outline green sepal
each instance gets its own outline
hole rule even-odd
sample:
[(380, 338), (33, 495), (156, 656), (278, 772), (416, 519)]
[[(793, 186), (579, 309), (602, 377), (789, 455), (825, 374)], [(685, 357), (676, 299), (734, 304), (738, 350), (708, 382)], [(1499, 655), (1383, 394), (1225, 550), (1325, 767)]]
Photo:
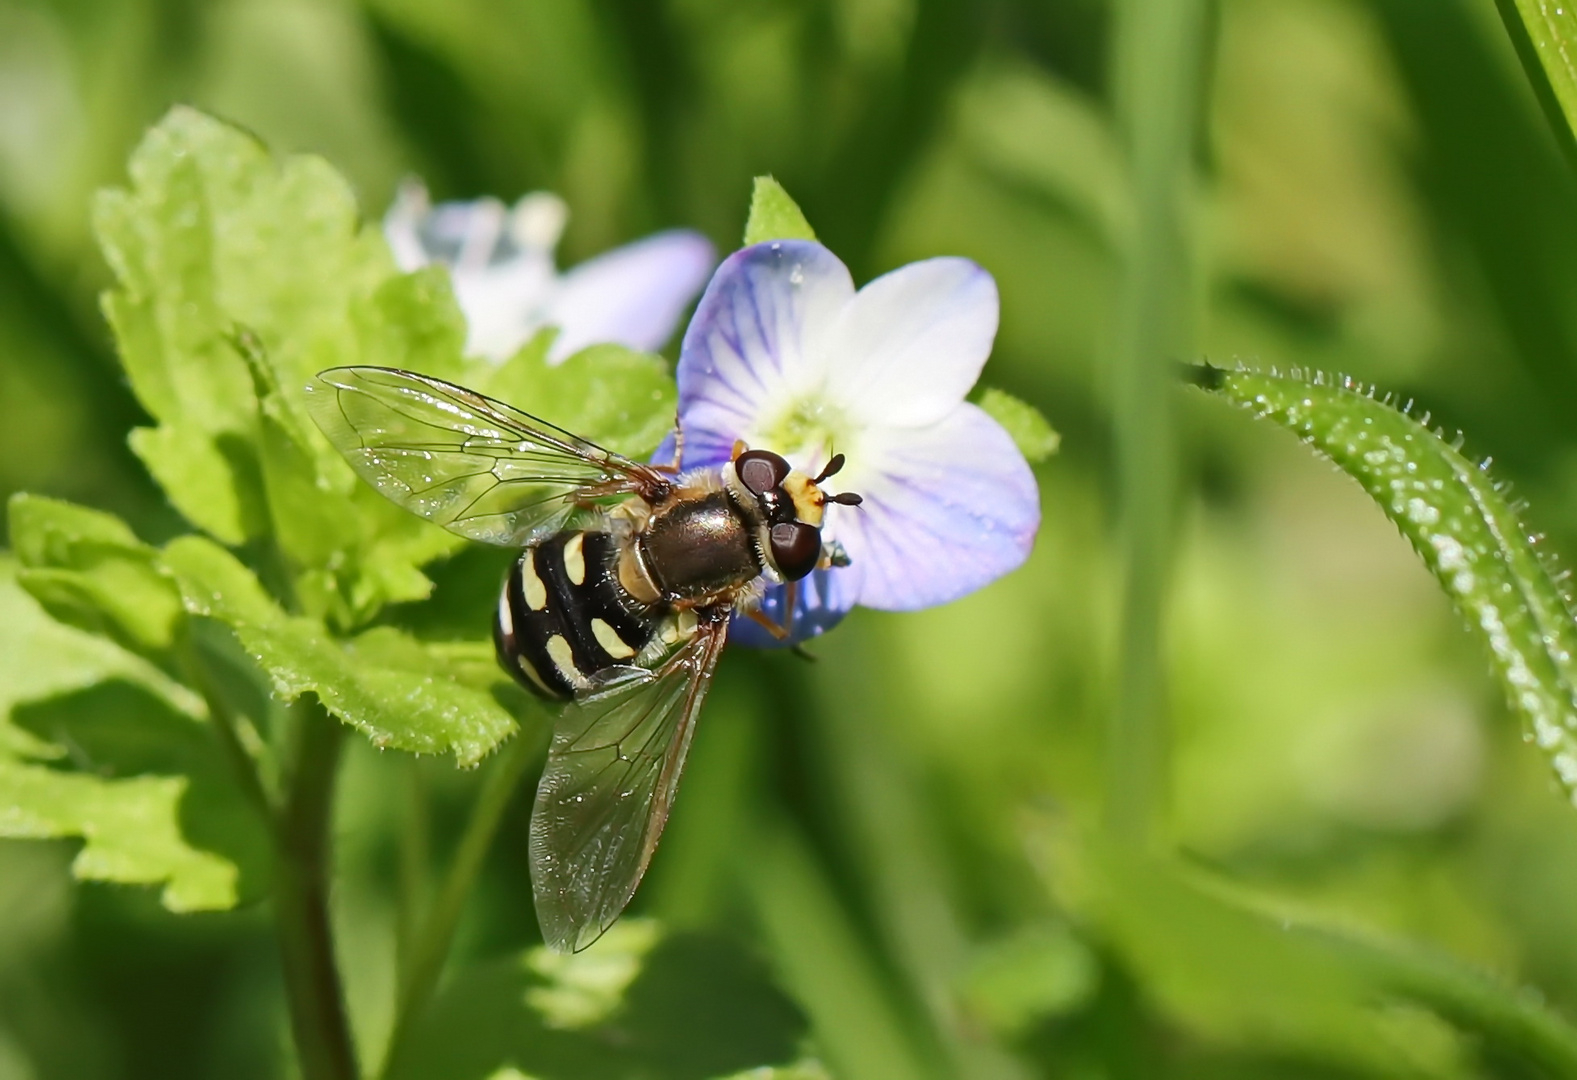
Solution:
[(816, 240), (816, 235), (798, 205), (775, 178), (768, 176), (758, 176), (754, 180), (751, 202), (743, 239), (744, 247), (775, 240)]
[(1060, 446), (1060, 435), (1034, 406), (999, 389), (988, 387), (981, 391), (975, 403), (1005, 429), (1030, 464), (1039, 464), (1057, 452)]

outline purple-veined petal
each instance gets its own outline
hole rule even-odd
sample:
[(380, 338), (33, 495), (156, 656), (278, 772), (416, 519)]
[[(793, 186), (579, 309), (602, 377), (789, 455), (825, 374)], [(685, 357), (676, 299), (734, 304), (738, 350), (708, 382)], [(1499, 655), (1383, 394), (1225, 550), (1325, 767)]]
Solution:
[(654, 235), (586, 261), (564, 275), (544, 319), (561, 330), (549, 354), (549, 363), (557, 363), (588, 345), (611, 342), (646, 351), (658, 349), (671, 337), (685, 309), (702, 287), (715, 262), (715, 249), (703, 235), (687, 230), (674, 230)]
[(753, 428), (763, 407), (778, 404), (823, 380), (822, 340), (854, 293), (852, 279), (843, 264), (821, 244), (805, 241), (775, 241), (744, 248), (727, 257), (711, 279), (685, 334), (678, 366), (679, 412), (685, 435), (685, 466), (725, 462), (734, 441)]
[(976, 406), (962, 402), (937, 423), (921, 428), (885, 428), (867, 432), (864, 442), (868, 459), (850, 464), (846, 486), (862, 495), (864, 504), (851, 510), (830, 506), (828, 532), (843, 544), (859, 574), (857, 604), (887, 610), (910, 610), (948, 602), (981, 587), (1022, 564), (1030, 552), (1040, 518), (1038, 488), (1028, 465), (1005, 429)]
[(990, 352), (998, 324), (999, 300), (994, 278), (978, 265), (964, 258), (939, 257), (907, 265), (867, 283), (845, 309), (828, 339), (827, 395), (866, 423), (900, 426), (923, 425), (938, 421), (957, 405), (974, 384)]

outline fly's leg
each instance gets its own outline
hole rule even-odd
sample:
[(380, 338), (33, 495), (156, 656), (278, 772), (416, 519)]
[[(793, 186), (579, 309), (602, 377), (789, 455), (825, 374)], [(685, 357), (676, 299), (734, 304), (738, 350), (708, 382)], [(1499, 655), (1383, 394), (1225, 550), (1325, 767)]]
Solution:
[(654, 464), (650, 467), (656, 471), (672, 475), (676, 475), (681, 471), (680, 467), (683, 457), (684, 434), (681, 422), (676, 414), (674, 429), (674, 447), (672, 463), (665, 465)]
[(797, 579), (788, 581), (785, 592), (786, 609), (783, 615), (782, 625), (785, 637), (791, 636), (797, 604), (799, 583)]
[(750, 619), (762, 627), (778, 641), (785, 641), (789, 636), (789, 630), (756, 608), (752, 609), (745, 613)]

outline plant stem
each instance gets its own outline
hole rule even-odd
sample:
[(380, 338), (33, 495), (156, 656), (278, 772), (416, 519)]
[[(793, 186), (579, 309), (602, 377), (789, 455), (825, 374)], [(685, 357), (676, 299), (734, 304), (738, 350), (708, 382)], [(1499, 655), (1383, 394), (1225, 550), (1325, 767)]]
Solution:
[(427, 881), (430, 870), (431, 856), (427, 785), (420, 758), (413, 755), (400, 762), (406, 794), (405, 815), (399, 838), (398, 936), (396, 943), (396, 985), (404, 985), (407, 979), (412, 947), (427, 907)]
[(1379, 984), (1402, 998), (1422, 1004), (1452, 1022), (1493, 1042), (1499, 1049), (1542, 1067), (1550, 1076), (1577, 1077), (1577, 1030), (1531, 991), (1510, 986), (1449, 957), (1381, 941), (1373, 941), (1329, 929), (1305, 928), (1301, 931), (1336, 952), (1346, 953), (1357, 964), (1364, 965)]
[(524, 772), (539, 757), (542, 742), (522, 729), (503, 750), (483, 776), (482, 785), (447, 875), (409, 950), (407, 963), (403, 967), (393, 1029), (379, 1075), (387, 1075), (436, 987), (446, 961), (463, 908), (505, 812)]
[(292, 1026), (304, 1080), (355, 1080), (358, 1073), (334, 952), (329, 906), (329, 882), (333, 788), (343, 741), (343, 728), (315, 700), (302, 698), (291, 707), (296, 722), (291, 767), (278, 824), (278, 853), (276, 861), (275, 910)]
[(276, 823), (274, 798), (265, 784), (257, 760), (244, 744), (238, 731), (238, 720), (217, 685), (189, 626), (179, 640), (176, 655), (181, 672), (186, 682), (200, 693), (209, 711), (209, 717), (223, 753), (229, 761), (246, 798), (260, 815), (272, 836)]
[(1135, 227), (1129, 239), (1113, 375), (1114, 418), (1124, 573), (1119, 690), (1108, 730), (1106, 816), (1108, 828), (1130, 840), (1144, 840), (1153, 826), (1163, 789), (1165, 740), (1160, 628), (1169, 555), (1175, 484), (1175, 446), (1170, 365), (1189, 352), (1192, 293), (1187, 222), (1189, 184), (1203, 65), (1205, 0), (1121, 0), (1118, 6), (1115, 61), (1119, 112), (1127, 142), (1136, 208)]

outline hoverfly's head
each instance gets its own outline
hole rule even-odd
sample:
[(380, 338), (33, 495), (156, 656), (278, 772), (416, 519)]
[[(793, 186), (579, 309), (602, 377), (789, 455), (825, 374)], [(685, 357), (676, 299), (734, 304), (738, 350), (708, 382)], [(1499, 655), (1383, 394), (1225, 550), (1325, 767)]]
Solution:
[(848, 492), (829, 494), (818, 485), (843, 467), (844, 456), (837, 453), (814, 479), (796, 470), (780, 455), (767, 450), (745, 450), (741, 445), (724, 473), (725, 483), (733, 499), (756, 526), (758, 545), (770, 569), (785, 581), (800, 580), (816, 568), (824, 553), (821, 533), (826, 503), (859, 506), (861, 496)]

